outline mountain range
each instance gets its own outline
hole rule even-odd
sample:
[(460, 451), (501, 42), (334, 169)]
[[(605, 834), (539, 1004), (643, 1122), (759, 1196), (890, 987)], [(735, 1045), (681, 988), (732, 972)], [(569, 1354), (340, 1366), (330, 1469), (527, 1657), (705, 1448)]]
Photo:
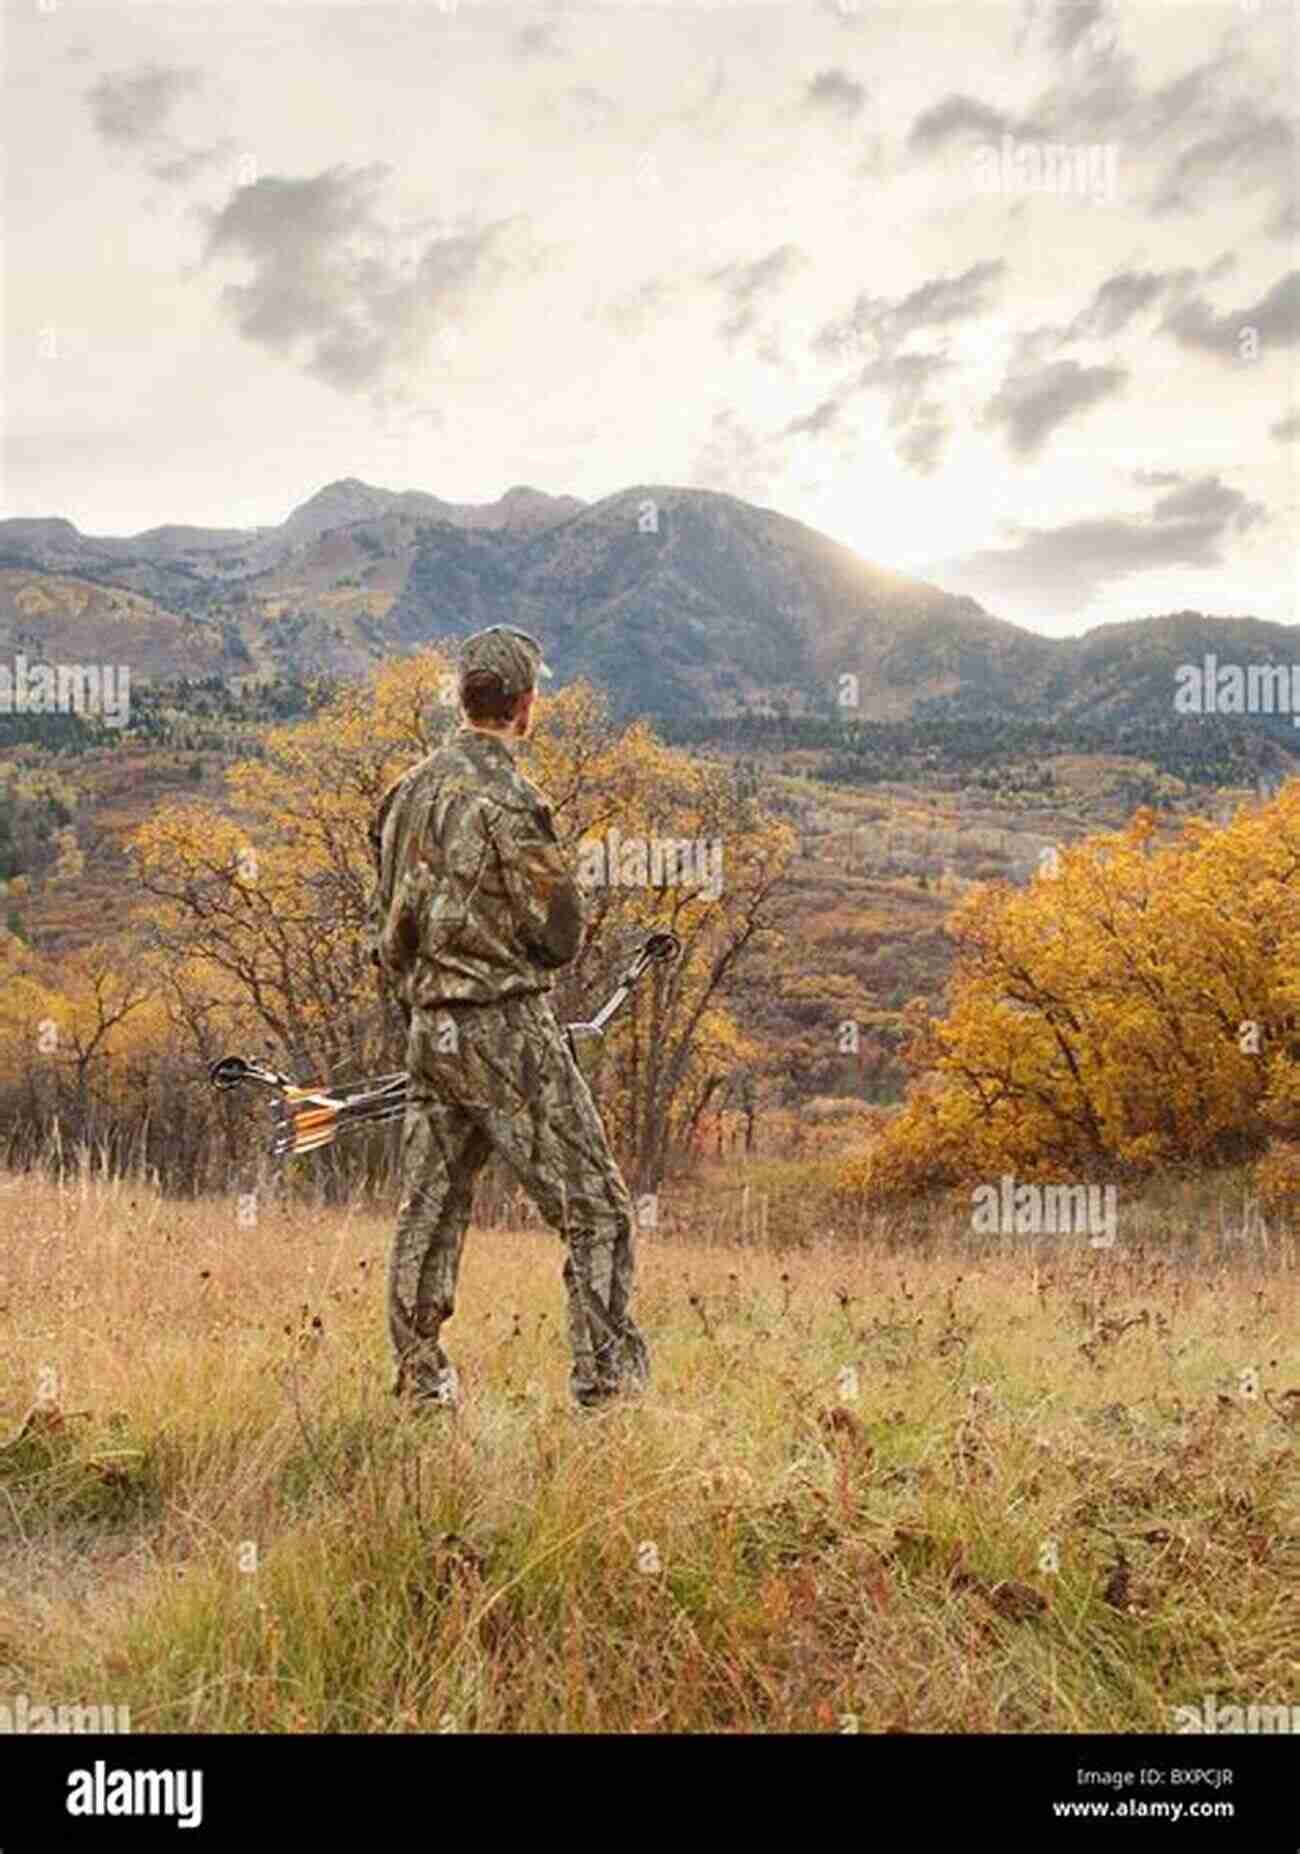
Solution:
[(1066, 718), (1109, 724), (1172, 715), (1175, 669), (1212, 653), (1223, 662), (1291, 664), (1296, 655), (1296, 627), (1185, 612), (1102, 625), (1075, 639), (1051, 639), (993, 616), (977, 602), (879, 567), (803, 523), (720, 492), (641, 484), (592, 503), (517, 485), (491, 504), (453, 503), (420, 491), (392, 492), (349, 479), (325, 486), (277, 525), (243, 530), (164, 525), (130, 537), (90, 537), (60, 517), (0, 520), (0, 661), (22, 650), (31, 660), (129, 663), (134, 682), (200, 675), (359, 674), (380, 658), (498, 623), (518, 624), (543, 638), (557, 684), (584, 675), (606, 687), (616, 712), (681, 719), (759, 709), (899, 722), (923, 716)]

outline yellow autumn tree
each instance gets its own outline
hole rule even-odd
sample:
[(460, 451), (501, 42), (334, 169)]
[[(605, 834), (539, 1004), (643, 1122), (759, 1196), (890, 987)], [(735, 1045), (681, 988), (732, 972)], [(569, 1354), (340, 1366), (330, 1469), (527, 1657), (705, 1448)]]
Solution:
[[(228, 771), (228, 807), (193, 801), (159, 807), (131, 844), (153, 944), (164, 957), (174, 1021), (187, 1027), (198, 1056), (210, 1061), (222, 1041), (249, 1039), (304, 1076), (371, 1072), (400, 1062), (400, 1027), (377, 1000), (363, 940), (373, 876), (368, 831), (388, 783), (457, 725), (454, 671), (444, 654), (431, 650), (383, 665), (371, 681), (338, 690), (310, 719), (269, 731), (260, 754)], [(540, 702), (537, 727), (520, 760), (551, 798), (557, 834), (585, 883), (591, 932), (580, 958), (556, 990), (561, 1018), (587, 1018), (648, 929), (670, 927), (683, 941), (683, 959), (670, 971), (657, 969), (605, 1050), (596, 1053), (593, 1079), (608, 1080), (616, 1128), (643, 1189), (653, 1186), (710, 1076), (744, 1054), (724, 996), (748, 950), (771, 931), (769, 911), (793, 838), (745, 793), (730, 771), (667, 748), (642, 724), (616, 728), (599, 693), (580, 683)]]
[(168, 1022), (160, 998), (161, 980), (144, 951), (121, 942), (93, 944), (65, 956), (56, 964), (36, 954), (11, 935), (0, 946), (0, 1090), (9, 1127), (22, 1130), (29, 1158), (39, 1138), (54, 1129), (71, 1150), (90, 1144), (123, 1157), (115, 1130), (158, 1103), (158, 1064), (165, 1052)]
[(371, 1067), (391, 1044), (392, 1030), (378, 1007), (362, 938), (372, 873), (367, 832), (385, 787), (452, 725), (447, 660), (433, 652), (382, 667), (369, 685), (344, 685), (309, 719), (267, 730), (259, 756), (235, 764), (227, 773), (227, 803), (175, 802), (158, 807), (132, 839), (131, 854), (139, 883), (151, 900), (142, 912), (153, 942), (167, 957), (174, 1007), (208, 1060), (233, 1038), (276, 1047), (280, 1059), (312, 1075)]
[(908, 1059), (918, 1076), (905, 1107), (876, 1144), (845, 1162), (839, 1183), (849, 1195), (880, 1200), (1012, 1171), (1020, 1178), (1114, 1175), (1223, 1163), (1258, 1153), (1273, 1135), (1300, 1127), (1295, 1025), (1300, 1019), (1300, 782), (1293, 782), (1267, 808), (1241, 813), (1229, 827), (1191, 820), (1176, 840), (1157, 845), (1154, 816), (1142, 810), (1124, 831), (1099, 834), (1062, 851), (1026, 890), (983, 884), (967, 896), (949, 921), (958, 952), (947, 1015), (934, 1021), (917, 1008)]
[(614, 985), (630, 955), (651, 931), (671, 929), (683, 945), (676, 965), (653, 968), (601, 1046), (583, 1050), (583, 1059), (640, 1190), (659, 1183), (672, 1148), (684, 1146), (710, 1098), (736, 1070), (756, 1060), (758, 1051), (739, 1031), (725, 1001), (748, 953), (778, 943), (771, 913), (795, 842), (791, 831), (767, 813), (730, 766), (699, 760), (665, 745), (641, 722), (613, 731), (602, 696), (583, 685), (549, 703), (526, 757), (528, 769), (555, 801), (556, 828), (583, 885), (591, 939), (557, 989), (556, 1006), (562, 1018), (585, 1019)]

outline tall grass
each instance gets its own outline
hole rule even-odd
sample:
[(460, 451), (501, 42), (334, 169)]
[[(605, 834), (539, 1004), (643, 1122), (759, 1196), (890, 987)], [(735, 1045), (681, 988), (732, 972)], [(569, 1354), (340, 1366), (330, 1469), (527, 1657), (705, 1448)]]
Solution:
[(655, 1382), (642, 1401), (595, 1415), (569, 1411), (558, 1239), (542, 1229), (474, 1229), (448, 1339), (468, 1396), (460, 1416), (410, 1417), (390, 1397), (381, 1303), (390, 1221), (357, 1198), (331, 1207), (276, 1198), (168, 1200), (142, 1178), (111, 1177), (88, 1161), (58, 1177), (0, 1173), (0, 1692), (128, 1705), (135, 1731), (494, 1731), (1169, 1730), (1172, 1706), (1201, 1701), (1300, 1701), (1300, 1356), (1293, 1247), (1237, 1244), (1209, 1200), (1151, 1204), (1151, 1237), (1106, 1254), (1077, 1244), (910, 1248), (902, 1226), (783, 1237), (770, 1205), (766, 1247), (732, 1227), (726, 1179), (715, 1178), (716, 1232), (668, 1225), (643, 1240), (637, 1311), (654, 1353)]

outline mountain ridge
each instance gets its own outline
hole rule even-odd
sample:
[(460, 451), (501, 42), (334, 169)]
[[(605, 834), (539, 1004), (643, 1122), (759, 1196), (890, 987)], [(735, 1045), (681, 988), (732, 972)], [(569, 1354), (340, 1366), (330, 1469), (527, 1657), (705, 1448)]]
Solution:
[[(946, 711), (956, 715), (1095, 716), (1104, 723), (1172, 709), (1174, 671), (1189, 654), (1244, 648), (1266, 662), (1294, 656), (1297, 626), (1184, 612), (1113, 622), (1072, 638), (1051, 638), (991, 614), (978, 601), (876, 564), (798, 519), (720, 491), (641, 482), (591, 502), (514, 483), (491, 503), (454, 503), (421, 490), (389, 491), (350, 477), (324, 485), (269, 528), (231, 529), (165, 523), (130, 537), (89, 536), (62, 516), (0, 520), (0, 651), (71, 640), (88, 649), (100, 630), (107, 651), (134, 637), (148, 658), (133, 675), (168, 675), (186, 654), (222, 676), (362, 672), (382, 656), (464, 636), (488, 623), (511, 623), (543, 634), (558, 683), (583, 675), (607, 687), (615, 711), (676, 717), (762, 711), (896, 722)], [(144, 601), (124, 610), (114, 592)]]

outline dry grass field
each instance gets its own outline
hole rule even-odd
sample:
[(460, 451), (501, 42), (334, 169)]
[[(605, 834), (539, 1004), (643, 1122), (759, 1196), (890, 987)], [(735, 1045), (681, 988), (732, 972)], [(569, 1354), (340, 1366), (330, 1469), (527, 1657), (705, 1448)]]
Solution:
[(1175, 1705), (1300, 1700), (1300, 1355), (1293, 1242), (1232, 1256), (1187, 1212), (1181, 1241), (1100, 1252), (1065, 1238), (1058, 1253), (937, 1240), (916, 1249), (883, 1227), (850, 1244), (807, 1238), (788, 1250), (687, 1240), (672, 1231), (642, 1241), (638, 1310), (657, 1375), (643, 1401), (591, 1416), (567, 1408), (559, 1240), (544, 1230), (472, 1230), (450, 1342), (468, 1397), (459, 1416), (406, 1417), (393, 1405), (382, 1318), (389, 1215), (273, 1202), (251, 1223), (237, 1201), (169, 1202), (140, 1182), (0, 1175), (0, 1687), (56, 1702), (128, 1705), (133, 1731), (1169, 1731)]

